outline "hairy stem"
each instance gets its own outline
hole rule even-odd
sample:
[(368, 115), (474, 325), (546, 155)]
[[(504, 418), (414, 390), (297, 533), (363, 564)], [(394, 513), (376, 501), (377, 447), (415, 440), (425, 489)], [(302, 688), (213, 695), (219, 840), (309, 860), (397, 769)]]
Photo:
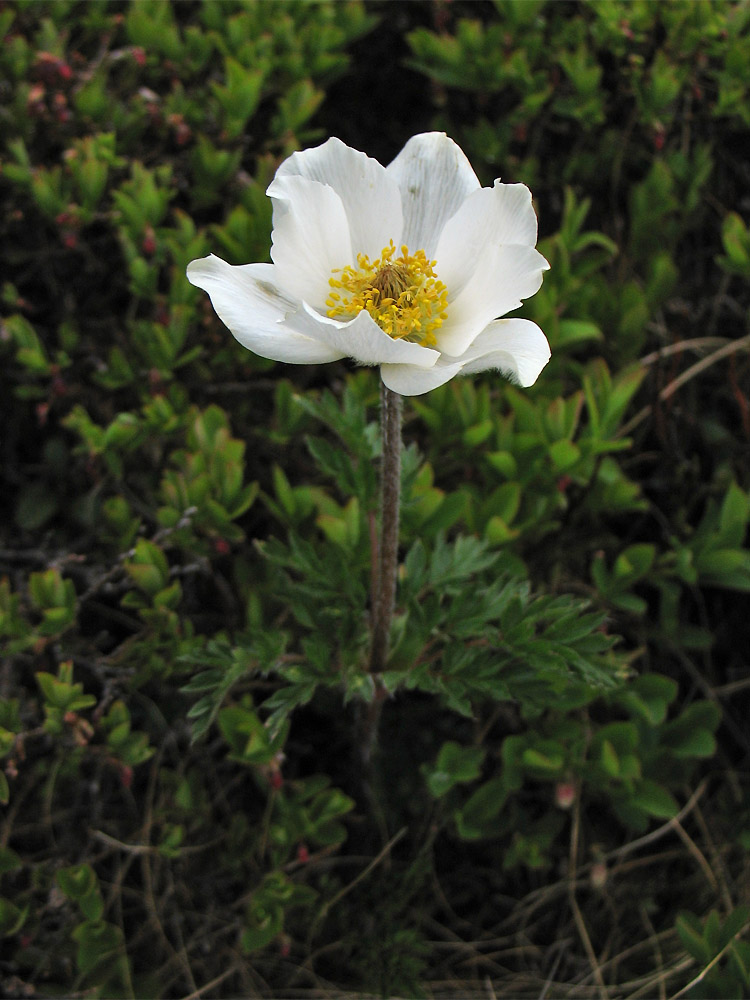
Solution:
[(371, 601), (371, 640), (369, 668), (375, 684), (372, 700), (360, 706), (358, 733), (365, 789), (383, 837), (387, 840), (387, 833), (376, 787), (377, 779), (373, 758), (377, 746), (380, 717), (386, 693), (379, 678), (386, 665), (389, 649), (389, 637), (395, 601), (398, 548), (401, 470), (401, 396), (381, 384), (381, 427), (382, 443), (380, 532), (379, 539), (373, 538), (373, 577)]
[(382, 672), (387, 661), (389, 636), (395, 601), (398, 545), (401, 469), (401, 396), (381, 384), (381, 425), (382, 441), (380, 542), (377, 557), (376, 584), (372, 602), (372, 634), (369, 669), (374, 675)]

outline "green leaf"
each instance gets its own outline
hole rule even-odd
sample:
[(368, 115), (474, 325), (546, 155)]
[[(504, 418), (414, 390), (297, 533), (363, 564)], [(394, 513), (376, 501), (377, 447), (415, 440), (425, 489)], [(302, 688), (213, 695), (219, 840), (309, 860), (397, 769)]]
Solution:
[(617, 777), (620, 773), (620, 765), (619, 758), (616, 751), (609, 740), (603, 740), (601, 748), (600, 762), (605, 772), (611, 777)]
[(554, 442), (549, 448), (549, 454), (553, 467), (558, 474), (569, 469), (577, 463), (581, 456), (580, 448), (573, 442), (563, 439)]
[(660, 819), (671, 819), (679, 810), (679, 806), (670, 792), (664, 787), (655, 782), (648, 779), (642, 779), (636, 783), (634, 791), (630, 797), (632, 803), (653, 817)]
[(721, 719), (721, 710), (714, 701), (697, 701), (690, 705), (676, 718), (665, 725), (662, 731), (660, 742), (673, 756), (682, 759), (695, 757), (699, 758), (712, 756), (716, 749), (716, 742), (713, 734), (717, 728)]
[(28, 905), (22, 909), (7, 899), (0, 897), (0, 938), (5, 937), (11, 937), (18, 933), (25, 923), (29, 909)]
[(713, 956), (710, 948), (704, 939), (700, 922), (694, 914), (686, 912), (679, 915), (675, 922), (675, 928), (684, 948), (701, 965), (706, 965)]
[(743, 544), (750, 514), (750, 495), (743, 492), (736, 483), (732, 482), (728, 489), (721, 506), (719, 521), (720, 538), (723, 546), (732, 547), (739, 547)]
[(91, 865), (84, 863), (58, 870), (55, 877), (58, 885), (63, 893), (70, 899), (76, 902), (95, 891), (98, 887), (98, 881), (95, 873)]
[(39, 481), (29, 483), (21, 489), (17, 501), (15, 513), (15, 519), (18, 526), (25, 531), (36, 531), (48, 522), (57, 512), (59, 508), (58, 500), (54, 491), (47, 482)]
[(498, 776), (482, 784), (470, 797), (463, 807), (455, 813), (454, 817), (459, 835), (465, 840), (474, 840), (495, 835), (496, 829), (496, 818), (503, 808), (508, 796), (508, 789), (503, 778)]
[(750, 591), (750, 550), (726, 549), (708, 549), (696, 554), (695, 564), (700, 576), (705, 582), (716, 586), (745, 591)]
[(431, 794), (436, 798), (442, 797), (456, 785), (461, 783), (465, 783), (475, 780), (479, 775), (485, 752), (481, 747), (464, 747), (453, 741), (448, 741), (442, 745), (435, 763), (431, 769), (425, 768), (427, 784)]
[(22, 867), (21, 860), (15, 851), (7, 847), (0, 847), (0, 878), (5, 874), (16, 871)]
[(603, 335), (600, 328), (595, 323), (586, 320), (562, 319), (559, 323), (555, 346), (559, 348), (594, 340), (603, 340)]
[(94, 921), (87, 920), (75, 928), (70, 936), (78, 943), (77, 958), (77, 964), (79, 971), (82, 975), (88, 975), (103, 962), (109, 959), (115, 954), (124, 950), (124, 945), (120, 928), (110, 923), (98, 920)]
[(734, 941), (729, 948), (729, 958), (730, 964), (735, 973), (742, 981), (746, 989), (750, 987), (750, 944), (745, 941)]
[(655, 674), (645, 674), (638, 677), (618, 695), (617, 700), (629, 712), (642, 718), (651, 726), (657, 726), (665, 720), (668, 708), (677, 696), (678, 687), (675, 681), (670, 678)]

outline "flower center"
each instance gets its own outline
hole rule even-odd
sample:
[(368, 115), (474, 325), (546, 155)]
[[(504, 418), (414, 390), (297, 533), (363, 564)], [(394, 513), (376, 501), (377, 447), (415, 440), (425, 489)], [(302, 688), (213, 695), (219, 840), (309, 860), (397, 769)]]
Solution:
[(329, 281), (332, 290), (326, 300), (327, 316), (337, 319), (352, 319), (363, 310), (367, 311), (381, 328), (394, 339), (403, 339), (430, 347), (436, 344), (434, 332), (446, 320), (447, 288), (437, 279), (434, 269), (437, 262), (428, 260), (423, 249), (410, 254), (406, 246), (401, 246), (401, 255), (394, 260), (396, 249), (392, 240), (382, 251), (380, 257), (371, 262), (367, 255), (358, 254), (356, 268), (349, 266), (334, 270)]

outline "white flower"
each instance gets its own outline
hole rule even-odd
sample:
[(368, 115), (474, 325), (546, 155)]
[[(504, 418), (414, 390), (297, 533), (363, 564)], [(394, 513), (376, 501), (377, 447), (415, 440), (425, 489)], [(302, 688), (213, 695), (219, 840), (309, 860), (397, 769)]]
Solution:
[(281, 164), (267, 192), (273, 201), (272, 262), (232, 266), (214, 255), (191, 262), (186, 272), (191, 283), (207, 291), (218, 315), (241, 344), (264, 358), (291, 363), (321, 363), (347, 357), (365, 365), (379, 365), (384, 384), (400, 394), (419, 395), (457, 376), (495, 368), (523, 386), (533, 385), (550, 356), (549, 344), (538, 325), (520, 318), (499, 319), (539, 289), (548, 263), (536, 249), (537, 222), (527, 186), (498, 183), (483, 189), (462, 150), (442, 132), (414, 136), (388, 167), (332, 138), (317, 148), (295, 153)]

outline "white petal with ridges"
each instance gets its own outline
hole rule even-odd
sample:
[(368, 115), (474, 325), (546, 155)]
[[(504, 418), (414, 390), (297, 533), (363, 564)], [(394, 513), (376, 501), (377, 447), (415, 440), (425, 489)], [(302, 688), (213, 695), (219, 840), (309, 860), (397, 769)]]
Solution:
[(205, 258), (192, 261), (187, 267), (187, 276), (191, 283), (207, 292), (218, 316), (242, 345), (262, 357), (277, 361), (299, 364), (320, 363), (336, 360), (344, 355), (324, 343), (288, 329), (283, 325), (284, 315), (295, 308), (295, 303), (275, 285), (275, 267), (269, 264), (253, 264), (233, 266), (212, 254)]
[(481, 186), (463, 151), (443, 133), (432, 132), (414, 136), (387, 168), (389, 175), (396, 180), (400, 188), (404, 220), (401, 242), (407, 245), (412, 253), (420, 249), (424, 250), (428, 258), (434, 258), (441, 232), (448, 219), (456, 212), (467, 197)]
[(457, 375), (466, 375), (497, 368), (510, 380), (524, 387), (532, 386), (550, 358), (549, 344), (541, 329), (530, 320), (520, 319), (497, 319), (476, 337), (470, 349), (458, 358), (441, 357), (432, 368), (425, 370), (402, 364), (385, 364), (381, 366), (381, 378), (387, 387), (403, 395), (420, 395), (445, 383)]
[[(348, 220), (353, 254), (364, 253), (374, 260), (392, 239), (396, 247), (400, 246), (403, 221), (400, 190), (396, 181), (377, 160), (347, 146), (337, 138), (331, 138), (318, 147), (295, 153), (282, 163), (276, 174), (277, 179), (291, 175), (299, 175), (311, 181), (329, 185), (341, 199)], [(269, 195), (274, 196), (275, 180), (268, 189)]]
[(461, 356), (470, 346), (473, 340), (493, 320), (519, 307), (523, 299), (532, 296), (541, 286), (543, 273), (549, 266), (546, 260), (535, 248), (527, 246), (500, 246), (488, 248), (478, 260), (471, 276), (455, 299), (451, 299), (451, 289), (448, 290), (449, 302), (446, 321), (436, 333), (438, 349), (454, 357)]
[(364, 365), (379, 365), (385, 363), (401, 363), (422, 368), (432, 367), (439, 358), (438, 352), (404, 340), (396, 340), (387, 335), (374, 321), (367, 311), (360, 312), (353, 320), (343, 323), (322, 315), (303, 302), (303, 308), (293, 315), (288, 316), (286, 322), (295, 331), (317, 340), (342, 357), (348, 357)]
[(457, 211), (446, 223), (442, 231), (436, 253), (440, 280), (446, 284), (452, 297), (456, 296), (468, 282), (481, 259), (491, 248), (504, 245), (534, 247), (537, 239), (537, 219), (532, 204), (531, 192), (524, 184), (502, 184), (496, 180), (494, 188), (483, 188), (470, 194)]
[(331, 187), (297, 175), (285, 175), (276, 179), (269, 188), (274, 204), (271, 257), (278, 270), (277, 279), (286, 291), (298, 299), (310, 302), (317, 308), (322, 308), (330, 290), (329, 281), (333, 269), (345, 267), (352, 262), (352, 249), (347, 216), (341, 199)]
[(499, 319), (492, 323), (478, 336), (462, 358), (456, 359), (462, 363), (461, 373), (466, 375), (490, 369), (499, 369), (513, 381), (524, 387), (533, 385), (550, 358), (550, 349), (547, 339), (541, 329), (532, 321), (520, 318)]
[(380, 370), (382, 381), (389, 389), (402, 395), (409, 396), (421, 395), (447, 382), (461, 371), (461, 362), (448, 363), (440, 359), (431, 369), (420, 369), (411, 365), (397, 364), (382, 364)]

